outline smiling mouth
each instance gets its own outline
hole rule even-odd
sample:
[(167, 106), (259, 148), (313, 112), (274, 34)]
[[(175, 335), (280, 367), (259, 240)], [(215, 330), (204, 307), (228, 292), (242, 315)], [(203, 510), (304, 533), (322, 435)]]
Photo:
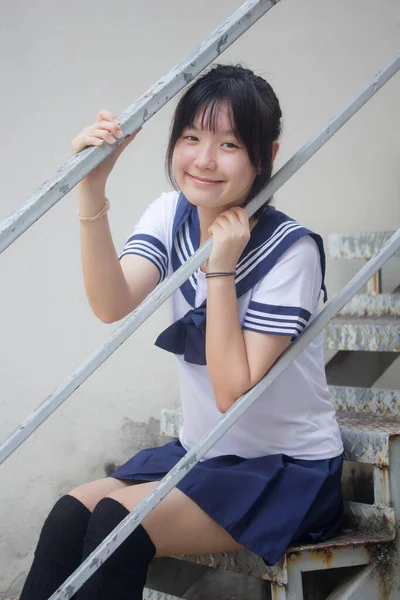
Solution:
[(193, 181), (198, 182), (202, 184), (209, 185), (218, 184), (224, 182), (221, 180), (212, 180), (199, 177), (191, 175), (192, 174), (188, 173), (187, 174)]

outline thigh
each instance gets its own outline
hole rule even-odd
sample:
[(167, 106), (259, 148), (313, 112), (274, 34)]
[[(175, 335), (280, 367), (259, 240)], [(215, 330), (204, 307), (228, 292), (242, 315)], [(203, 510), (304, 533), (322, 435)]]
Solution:
[[(174, 488), (144, 520), (143, 525), (151, 538), (156, 548), (156, 556), (169, 556), (187, 554), (205, 554), (217, 552), (226, 552), (238, 550), (242, 548), (226, 531), (209, 516), (193, 501), (181, 491)], [(131, 512), (157, 484), (156, 481), (114, 491), (108, 495), (122, 504)]]
[(92, 512), (97, 504), (102, 498), (106, 497), (115, 492), (134, 484), (136, 482), (124, 481), (111, 477), (107, 477), (80, 485), (69, 492), (68, 493), (79, 500)]

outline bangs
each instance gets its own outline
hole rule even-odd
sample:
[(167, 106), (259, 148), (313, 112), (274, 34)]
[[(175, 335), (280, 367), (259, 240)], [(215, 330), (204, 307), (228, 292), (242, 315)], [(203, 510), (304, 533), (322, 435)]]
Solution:
[(182, 131), (187, 128), (193, 128), (198, 117), (200, 117), (200, 129), (210, 131), (215, 134), (221, 133), (218, 127), (218, 116), (222, 106), (226, 106), (228, 110), (228, 118), (231, 131), (236, 137), (240, 137), (238, 131), (234, 117), (234, 114), (231, 102), (226, 96), (222, 98), (214, 98), (210, 100), (206, 99), (200, 104), (193, 105), (191, 112), (188, 116), (188, 123), (182, 123)]

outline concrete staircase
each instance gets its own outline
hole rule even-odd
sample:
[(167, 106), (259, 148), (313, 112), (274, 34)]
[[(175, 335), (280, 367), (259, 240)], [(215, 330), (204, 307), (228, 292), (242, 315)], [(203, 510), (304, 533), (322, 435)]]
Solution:
[[(337, 410), (345, 450), (346, 466), (343, 485), (346, 489), (346, 477), (352, 478), (353, 487), (362, 500), (346, 499), (346, 523), (341, 535), (322, 544), (289, 547), (282, 561), (271, 567), (266, 566), (260, 557), (246, 550), (235, 553), (178, 557), (182, 561), (259, 579), (265, 582), (265, 589), (270, 585), (270, 593), (261, 597), (276, 600), (391, 600), (400, 599), (400, 576), (399, 567), (400, 545), (398, 538), (400, 511), (400, 391), (358, 387), (330, 386), (331, 399)], [(382, 294), (374, 288), (376, 281), (369, 288), (369, 293), (357, 295), (325, 329), (325, 347), (330, 350), (387, 352), (396, 353), (400, 351), (400, 294)], [(331, 236), (329, 240), (329, 256), (336, 259), (371, 258), (390, 236), (390, 232), (370, 234)], [(177, 437), (181, 423), (180, 410), (162, 410), (160, 431), (166, 436)], [(310, 572), (335, 571), (338, 577), (331, 579), (329, 585), (319, 585), (318, 591), (311, 595), (303, 581)], [(370, 469), (371, 488), (367, 493), (356, 484), (367, 479), (357, 476), (357, 468)], [(147, 590), (145, 598), (157, 600), (176, 600), (178, 596)], [(348, 572), (344, 578), (344, 566)], [(207, 597), (200, 594), (196, 598)]]

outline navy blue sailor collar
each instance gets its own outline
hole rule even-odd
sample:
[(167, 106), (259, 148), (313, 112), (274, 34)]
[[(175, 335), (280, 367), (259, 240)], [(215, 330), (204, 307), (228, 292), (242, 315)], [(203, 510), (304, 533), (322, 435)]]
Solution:
[[(284, 252), (299, 239), (309, 234), (316, 242), (319, 250), (322, 274), (322, 288), (325, 302), (327, 298), (325, 283), (325, 256), (322, 238), (272, 206), (268, 206), (252, 231), (250, 239), (237, 264), (235, 280), (237, 297), (241, 296), (254, 287), (272, 268)], [(178, 355), (183, 355), (186, 362), (199, 365), (206, 365), (205, 344), (206, 318), (206, 299), (200, 306), (195, 307), (197, 276), (194, 272), (179, 289), (192, 309), (176, 321), (160, 334), (155, 343), (159, 347)], [(200, 228), (197, 209), (180, 193), (173, 225), (171, 259), (173, 270), (176, 271), (199, 248)]]
[[(316, 241), (320, 254), (322, 277), (322, 288), (324, 295), (324, 303), (327, 299), (326, 287), (324, 282), (326, 266), (325, 256), (322, 238), (275, 208), (269, 205), (251, 232), (251, 237), (237, 264), (235, 280), (238, 298), (254, 287), (273, 267), (284, 252), (299, 239), (305, 235), (309, 235)], [(198, 249), (200, 238), (200, 227), (197, 208), (189, 203), (183, 194), (180, 194), (175, 215), (172, 233), (171, 260), (174, 273)], [(180, 288), (183, 295), (190, 306), (195, 307), (195, 303), (197, 284), (197, 276), (195, 272)]]

